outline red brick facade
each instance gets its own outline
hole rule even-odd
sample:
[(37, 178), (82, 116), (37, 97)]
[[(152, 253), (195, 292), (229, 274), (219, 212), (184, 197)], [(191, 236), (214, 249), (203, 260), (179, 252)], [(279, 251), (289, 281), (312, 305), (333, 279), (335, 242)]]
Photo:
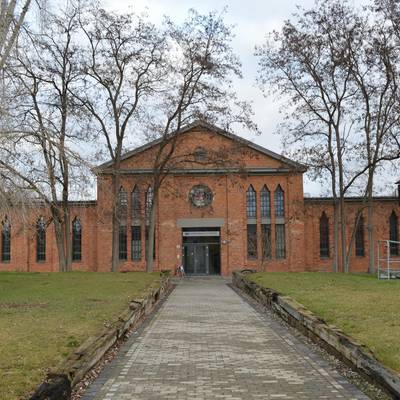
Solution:
[[(303, 199), (303, 171), (302, 166), (251, 143), (245, 142), (234, 136), (198, 123), (180, 133), (176, 153), (193, 154), (199, 146), (208, 151), (217, 151), (229, 155), (229, 163), (218, 163), (214, 156), (212, 162), (199, 163), (187, 161), (174, 169), (164, 182), (158, 197), (155, 250), (155, 270), (169, 269), (174, 271), (182, 262), (184, 242), (183, 231), (215, 230), (219, 232), (220, 273), (225, 276), (238, 269), (248, 268), (266, 271), (332, 271), (332, 258), (320, 258), (320, 217), (324, 211), (329, 220), (329, 245), (333, 246), (333, 213), (332, 202), (327, 199)], [(121, 185), (128, 194), (127, 239), (127, 258), (119, 263), (119, 271), (145, 270), (145, 193), (151, 181), (150, 171), (157, 146), (156, 142), (126, 154), (121, 165)], [(96, 202), (71, 202), (71, 216), (79, 218), (82, 228), (82, 260), (73, 263), (73, 270), (106, 271), (111, 270), (112, 216), (110, 204), (111, 185), (110, 164), (105, 163), (99, 170), (98, 183), (98, 198)], [(11, 260), (0, 262), (0, 270), (25, 271), (58, 271), (57, 252), (52, 224), (46, 228), (46, 260), (38, 262), (36, 255), (37, 238), (35, 226), (38, 216), (48, 217), (46, 210), (39, 208), (30, 211), (23, 223), (17, 211), (7, 216), (11, 223)], [(393, 211), (400, 217), (400, 208), (398, 198), (375, 199), (374, 220), (375, 239), (389, 239), (389, 217)], [(139, 190), (142, 205), (140, 223), (141, 251), (140, 260), (133, 260), (131, 241), (133, 221), (131, 192), (136, 185)], [(201, 208), (193, 204), (189, 195), (195, 185), (209, 188), (212, 193), (212, 203)], [(365, 257), (351, 256), (351, 271), (368, 271), (367, 215), (365, 215)], [(256, 225), (257, 258), (248, 258), (247, 224)], [(247, 198), (246, 193), (251, 184), (256, 194), (256, 217), (248, 218), (246, 211)], [(264, 186), (270, 191), (270, 218), (261, 213), (261, 192)], [(284, 192), (284, 217), (276, 216), (275, 192), (279, 185)], [(271, 255), (264, 259), (262, 225), (268, 225), (271, 233), (270, 241)], [(277, 224), (284, 225), (284, 243), (284, 257), (277, 258)], [(350, 199), (347, 203), (349, 235), (359, 201)]]

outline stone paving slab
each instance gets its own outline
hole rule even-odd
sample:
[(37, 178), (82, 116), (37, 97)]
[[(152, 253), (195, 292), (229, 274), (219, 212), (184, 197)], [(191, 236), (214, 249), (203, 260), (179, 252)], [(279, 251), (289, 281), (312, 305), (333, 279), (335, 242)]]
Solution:
[(250, 399), (369, 399), (330, 367), (328, 364), (295, 337), (282, 325), (257, 311), (226, 285), (227, 281), (221, 278), (184, 278), (177, 286), (149, 323), (137, 334), (130, 338), (110, 365), (105, 368), (97, 379), (88, 389), (82, 399), (86, 400), (181, 399), (228, 399), (233, 400)]

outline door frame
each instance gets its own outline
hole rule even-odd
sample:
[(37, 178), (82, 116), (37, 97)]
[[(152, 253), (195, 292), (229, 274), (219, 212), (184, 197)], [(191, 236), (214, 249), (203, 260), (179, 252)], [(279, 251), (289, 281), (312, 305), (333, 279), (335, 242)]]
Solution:
[[(182, 229), (182, 264), (187, 274), (192, 275), (206, 276), (211, 275), (221, 275), (221, 251), (220, 232), (219, 228), (202, 228)], [(211, 264), (211, 246), (218, 246), (218, 255), (219, 257), (218, 264)], [(188, 257), (184, 255), (190, 252), (193, 252), (193, 272), (187, 272), (188, 261)], [(203, 270), (201, 271), (198, 264), (203, 257), (205, 265)], [(198, 256), (200, 251), (204, 252), (204, 257)], [(215, 240), (217, 236), (219, 240)]]

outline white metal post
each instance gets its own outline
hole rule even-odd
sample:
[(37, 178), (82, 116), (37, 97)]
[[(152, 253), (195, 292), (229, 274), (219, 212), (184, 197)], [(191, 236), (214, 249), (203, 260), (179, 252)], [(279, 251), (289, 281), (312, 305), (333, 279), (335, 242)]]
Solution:
[(379, 239), (378, 242), (378, 279), (381, 279), (381, 260), (380, 251), (381, 243)]
[(389, 241), (386, 241), (387, 260), (387, 279), (390, 279), (390, 245)]

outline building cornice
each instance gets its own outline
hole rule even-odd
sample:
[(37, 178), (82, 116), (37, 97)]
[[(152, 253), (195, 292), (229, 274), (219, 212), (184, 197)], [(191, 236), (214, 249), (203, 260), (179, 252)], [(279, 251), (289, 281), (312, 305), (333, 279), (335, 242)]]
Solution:
[[(168, 175), (191, 175), (195, 176), (204, 175), (228, 175), (232, 174), (253, 175), (278, 175), (294, 173), (299, 173), (299, 171), (291, 168), (264, 168), (260, 167), (256, 168), (242, 168), (233, 167), (229, 168), (201, 168), (173, 169), (167, 172)], [(139, 175), (150, 176), (154, 174), (153, 169), (120, 169), (117, 174), (124, 175)], [(111, 175), (116, 173), (113, 169), (104, 169), (98, 174), (103, 175)]]

